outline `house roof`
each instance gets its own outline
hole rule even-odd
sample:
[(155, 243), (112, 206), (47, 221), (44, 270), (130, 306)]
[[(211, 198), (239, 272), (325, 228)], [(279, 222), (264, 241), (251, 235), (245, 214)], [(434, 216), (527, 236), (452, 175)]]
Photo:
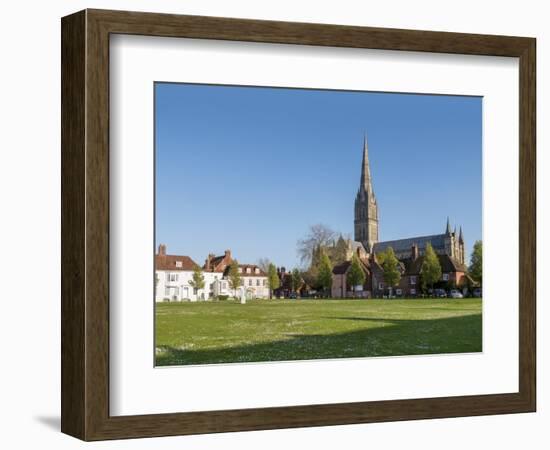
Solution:
[(155, 269), (158, 270), (185, 271), (190, 271), (194, 270), (195, 266), (199, 266), (188, 256), (182, 255), (163, 255), (155, 254)]
[[(232, 259), (231, 254), (228, 249), (223, 255), (216, 256), (212, 254), (208, 255), (207, 262), (202, 266), (205, 271), (223, 273), (225, 270), (227, 265), (231, 263)], [(209, 267), (207, 271), (207, 263)]]
[(445, 245), (445, 234), (437, 234), (439, 235), (434, 235), (414, 237), (396, 240), (379, 242), (374, 244), (374, 252), (379, 253), (384, 251), (391, 246), (394, 252), (409, 251), (415, 243), (420, 249), (424, 249), (429, 242), (435, 248), (443, 248)]
[[(466, 272), (467, 270), (464, 264), (462, 264), (452, 258), (448, 255), (444, 254), (437, 254), (441, 267), (443, 273), (458, 272)], [(414, 260), (407, 258), (402, 260), (406, 268), (405, 273), (408, 275), (413, 275), (420, 274), (423, 262), (424, 262), (424, 256), (420, 256)]]
[[(239, 264), (238, 267), (242, 269), (241, 276), (249, 277), (254, 276), (259, 277), (263, 277), (267, 276), (259, 267), (259, 266), (252, 264)], [(228, 265), (224, 271), (224, 274), (227, 274), (230, 268)], [(251, 269), (251, 273), (246, 273), (246, 272), (247, 267)], [(259, 273), (255, 273), (255, 268), (259, 268)]]
[(335, 275), (342, 275), (346, 273), (351, 264), (351, 261), (345, 261), (333, 267), (332, 273)]
[[(335, 266), (334, 267), (332, 273), (335, 275), (341, 275), (345, 274), (351, 265), (351, 261), (345, 261)], [(369, 263), (364, 260), (360, 259), (361, 266), (363, 270), (365, 273), (369, 273)]]

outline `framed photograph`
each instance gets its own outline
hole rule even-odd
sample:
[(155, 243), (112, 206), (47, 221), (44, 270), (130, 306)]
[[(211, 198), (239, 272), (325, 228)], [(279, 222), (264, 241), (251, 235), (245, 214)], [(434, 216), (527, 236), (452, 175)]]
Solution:
[(536, 411), (536, 375), (535, 38), (530, 38), (97, 10), (87, 10), (62, 18), (62, 431), (85, 441), (526, 412)]

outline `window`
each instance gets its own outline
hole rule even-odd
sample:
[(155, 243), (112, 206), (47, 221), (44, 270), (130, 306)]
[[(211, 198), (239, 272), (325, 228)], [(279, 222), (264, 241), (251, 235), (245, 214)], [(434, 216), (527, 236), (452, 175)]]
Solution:
[(259, 268), (255, 268), (255, 273), (258, 274), (260, 273), (260, 269)]
[(382, 290), (384, 289), (384, 285), (381, 281), (378, 286), (379, 289)]
[(267, 281), (265, 278), (263, 281), (263, 286), (265, 287), (267, 285)]
[(449, 275), (448, 273), (444, 273), (443, 275), (443, 279), (444, 281), (448, 281), (449, 279)]
[(182, 261), (176, 261), (176, 266), (177, 268), (181, 268), (182, 266)]
[(410, 285), (416, 285), (416, 276), (411, 276), (410, 279)]
[(410, 289), (410, 294), (412, 295), (416, 295), (416, 290), (414, 289)]
[(256, 281), (256, 286), (260, 286), (260, 281), (258, 278)]
[(167, 281), (173, 282), (178, 280), (178, 274), (170, 273), (168, 274), (167, 275)]
[(246, 268), (246, 273), (251, 273), (251, 268), (249, 267)]
[(170, 295), (170, 288), (166, 287), (165, 290), (165, 294), (166, 296)]
[(238, 273), (242, 273), (242, 269), (240, 266), (238, 269)]
[(401, 295), (402, 294), (402, 290), (400, 289), (396, 289), (396, 293), (397, 295)]
[(248, 282), (249, 286), (252, 286), (252, 279), (250, 279), (248, 280), (249, 284)]

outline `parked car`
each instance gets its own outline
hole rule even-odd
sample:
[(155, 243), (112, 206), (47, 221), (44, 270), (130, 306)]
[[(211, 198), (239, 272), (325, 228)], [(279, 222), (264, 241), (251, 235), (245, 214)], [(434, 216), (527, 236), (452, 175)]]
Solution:
[(446, 298), (447, 296), (447, 294), (445, 290), (443, 289), (434, 289), (433, 293), (435, 297), (442, 298)]
[(450, 292), (450, 297), (452, 298), (456, 298), (460, 299), (463, 298), (463, 294), (459, 291), (455, 289), (452, 289)]
[(476, 297), (481, 297), (482, 295), (482, 290), (479, 288), (475, 288), (473, 291), (473, 296)]

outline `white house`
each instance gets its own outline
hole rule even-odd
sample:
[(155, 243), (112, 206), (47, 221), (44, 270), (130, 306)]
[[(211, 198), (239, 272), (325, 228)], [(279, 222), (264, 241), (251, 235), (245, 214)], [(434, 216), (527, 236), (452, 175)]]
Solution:
[(269, 298), (269, 288), (266, 274), (256, 265), (243, 264), (239, 266), (239, 272), (241, 275), (242, 285), (245, 290), (247, 298)]
[[(234, 290), (230, 289), (230, 285), (227, 275), (231, 258), (231, 253), (228, 249), (222, 257), (216, 257), (210, 255), (203, 269), (203, 273), (205, 285), (203, 289), (196, 290), (190, 282), (192, 281), (194, 268), (198, 266), (189, 256), (179, 255), (166, 255), (166, 245), (161, 244), (155, 258), (155, 301), (159, 302), (166, 301), (195, 301), (208, 300), (215, 297), (224, 295), (231, 296), (235, 295)], [(269, 294), (267, 283), (267, 276), (256, 265), (239, 265), (242, 281), (241, 286), (236, 293), (239, 298), (243, 290), (248, 298), (268, 298)], [(209, 260), (216, 261), (216, 265), (208, 263)]]

